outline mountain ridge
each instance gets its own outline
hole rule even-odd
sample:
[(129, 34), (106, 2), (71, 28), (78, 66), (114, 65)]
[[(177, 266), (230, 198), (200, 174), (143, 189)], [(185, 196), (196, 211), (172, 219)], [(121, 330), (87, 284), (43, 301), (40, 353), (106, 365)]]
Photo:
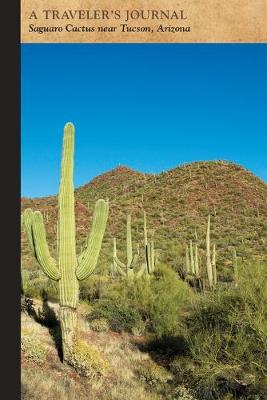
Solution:
[[(239, 256), (244, 260), (255, 256), (259, 260), (266, 260), (267, 230), (267, 184), (250, 171), (239, 165), (226, 161), (219, 161), (206, 161), (184, 164), (159, 174), (144, 174), (124, 166), (119, 166), (96, 177), (86, 184), (75, 189), (75, 209), (78, 247), (83, 245), (92, 220), (93, 208), (95, 201), (100, 198), (108, 198), (110, 203), (110, 211), (106, 233), (104, 238), (103, 249), (105, 264), (112, 253), (112, 237), (117, 236), (119, 251), (125, 240), (125, 222), (126, 214), (131, 213), (134, 242), (142, 242), (142, 220), (143, 210), (147, 212), (150, 235), (154, 234), (156, 246), (166, 253), (166, 261), (170, 261), (174, 265), (176, 251), (171, 249), (180, 247), (185, 248), (186, 243), (197, 235), (199, 244), (204, 248), (204, 242), (207, 216), (211, 214), (211, 228), (212, 240), (216, 242), (218, 250), (218, 259), (220, 264), (220, 256), (223, 265), (230, 264), (231, 254), (235, 246)], [(28, 199), (22, 198), (22, 210), (28, 207), (44, 212), (48, 240), (54, 242), (55, 238), (55, 228), (57, 217), (57, 196), (50, 196), (42, 198)]]

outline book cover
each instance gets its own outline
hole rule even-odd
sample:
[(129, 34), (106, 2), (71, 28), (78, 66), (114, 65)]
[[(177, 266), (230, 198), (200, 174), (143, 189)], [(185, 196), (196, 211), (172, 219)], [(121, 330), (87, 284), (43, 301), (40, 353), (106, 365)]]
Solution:
[(266, 136), (267, 70), (267, 3), (262, 0), (233, 0), (229, 2), (185, 0), (146, 0), (51, 1), (21, 0), (21, 259), (21, 399), (26, 400), (52, 399), (63, 400), (125, 400), (135, 398), (142, 400), (265, 400), (267, 395), (266, 375), (267, 371), (267, 189)]

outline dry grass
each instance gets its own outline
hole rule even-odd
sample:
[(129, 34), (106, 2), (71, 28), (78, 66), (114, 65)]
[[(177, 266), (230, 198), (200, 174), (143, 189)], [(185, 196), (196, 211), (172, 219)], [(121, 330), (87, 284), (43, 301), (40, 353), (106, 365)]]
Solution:
[(145, 364), (153, 368), (154, 363), (148, 354), (140, 352), (130, 341), (130, 337), (125, 334), (118, 334), (111, 332), (95, 332), (89, 329), (88, 325), (80, 316), (79, 335), (85, 346), (93, 342), (94, 352), (98, 352), (98, 356), (105, 360), (107, 367), (104, 374), (93, 375), (89, 377), (84, 377), (78, 374), (73, 368), (63, 365), (60, 361), (52, 338), (48, 329), (37, 322), (31, 317), (23, 313), (21, 319), (22, 338), (26, 337), (34, 346), (45, 352), (45, 361), (41, 363), (37, 362), (35, 358), (28, 357), (24, 347), (22, 351), (22, 400), (39, 400), (40, 396), (48, 400), (74, 400), (78, 399), (103, 400), (123, 400), (133, 398), (141, 400), (164, 400), (159, 394), (153, 391), (153, 387), (148, 388), (145, 382), (141, 381), (135, 371)]

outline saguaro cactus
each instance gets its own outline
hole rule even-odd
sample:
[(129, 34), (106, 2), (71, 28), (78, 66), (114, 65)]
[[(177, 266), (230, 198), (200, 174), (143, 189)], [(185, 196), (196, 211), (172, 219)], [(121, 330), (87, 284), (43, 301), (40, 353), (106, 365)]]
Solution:
[(191, 270), (190, 265), (189, 250), (188, 244), (186, 247), (185, 261), (186, 273), (189, 274), (190, 274)]
[[(117, 265), (117, 269), (120, 274), (124, 276), (126, 275), (131, 278), (134, 272), (133, 269), (137, 264), (139, 257), (138, 253), (133, 256), (132, 242), (131, 231), (131, 216), (127, 214), (126, 240), (126, 250), (127, 262), (125, 263), (121, 262), (118, 258), (115, 252), (114, 253), (115, 248), (114, 247), (113, 254), (113, 259), (116, 263)], [(125, 270), (126, 272), (123, 271)]]
[(207, 266), (207, 270), (208, 280), (210, 288), (214, 287), (213, 286), (213, 273), (211, 260), (210, 243), (210, 214), (208, 217), (207, 229), (206, 238), (206, 248)]
[(60, 309), (59, 314), (61, 327), (63, 355), (64, 362), (71, 363), (73, 356), (74, 346), (76, 338), (77, 318), (77, 311), (79, 287), (79, 281), (87, 278), (94, 270), (96, 266), (106, 225), (108, 214), (108, 202), (101, 199), (96, 202), (91, 231), (88, 237), (87, 246), (78, 258), (76, 252), (75, 227), (74, 198), (73, 172), (74, 156), (74, 127), (72, 123), (67, 123), (64, 128), (63, 147), (61, 167), (61, 176), (58, 200), (59, 207), (58, 224), (58, 261), (51, 257), (46, 239), (45, 229), (42, 214), (38, 211), (33, 212), (30, 208), (24, 211), (24, 221), (31, 249), (34, 256), (47, 276), (53, 280), (58, 281), (59, 287), (59, 291)]
[(213, 246), (212, 259), (212, 263), (213, 279), (213, 284), (216, 285), (217, 283), (217, 275), (216, 258), (216, 246), (214, 242)]
[(190, 258), (191, 270), (192, 274), (195, 274), (196, 270), (195, 272), (195, 263), (193, 251), (193, 244), (191, 239), (190, 242)]
[(148, 242), (147, 233), (146, 212), (144, 212), (144, 235), (145, 249), (146, 269), (147, 273), (152, 275), (155, 269), (155, 258), (154, 245), (154, 241)]
[(198, 247), (196, 243), (195, 246), (195, 257), (194, 264), (195, 270), (195, 274), (197, 278), (200, 278), (199, 263), (198, 251)]

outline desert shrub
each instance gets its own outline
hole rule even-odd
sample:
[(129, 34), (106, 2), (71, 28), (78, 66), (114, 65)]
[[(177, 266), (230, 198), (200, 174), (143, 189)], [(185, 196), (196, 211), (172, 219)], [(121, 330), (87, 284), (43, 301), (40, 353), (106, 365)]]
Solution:
[(22, 330), (21, 343), (21, 349), (25, 357), (29, 360), (33, 361), (38, 364), (43, 364), (46, 360), (47, 351), (42, 343), (42, 342), (37, 339), (33, 338), (28, 334), (27, 330)]
[(77, 340), (74, 350), (73, 358), (72, 359), (71, 364), (76, 371), (80, 375), (92, 378), (99, 376), (104, 375), (108, 369), (108, 361), (104, 359), (96, 349), (92, 345), (81, 340)]
[(196, 367), (188, 373), (188, 380), (191, 381), (199, 396), (203, 399), (220, 399), (227, 394), (233, 394), (239, 398), (247, 398), (255, 394), (262, 400), (267, 390), (265, 378), (267, 371), (267, 309), (266, 305), (267, 295), (267, 270), (265, 265), (248, 265), (239, 269), (239, 279), (238, 286), (219, 286), (217, 290), (206, 295), (197, 297), (190, 315), (186, 320), (187, 330), (186, 334), (189, 350), (189, 357)]
[(151, 282), (151, 290), (153, 294), (153, 299), (150, 310), (150, 317), (152, 329), (157, 337), (176, 335), (179, 330), (179, 324), (180, 318), (185, 308), (190, 304), (190, 298), (192, 294), (187, 284), (179, 279), (174, 271), (166, 266), (163, 265), (155, 271), (155, 275)]
[(157, 364), (152, 362), (149, 360), (147, 360), (136, 371), (137, 376), (142, 380), (151, 385), (154, 384), (162, 384), (172, 380), (172, 374), (167, 370), (163, 367)]
[(80, 281), (79, 291), (80, 289), (80, 299), (86, 301), (90, 302), (96, 300), (100, 298), (107, 282), (107, 277), (105, 276), (97, 275), (93, 275), (89, 278), (91, 279)]
[(49, 300), (58, 300), (58, 287), (57, 283), (48, 278), (41, 270), (36, 270), (30, 271), (32, 270), (23, 269), (21, 274), (22, 276), (22, 284), (25, 297), (36, 298), (42, 298), (42, 294), (45, 289), (48, 296)]
[(124, 279), (109, 284), (103, 292), (103, 297), (94, 303), (94, 309), (88, 316), (89, 322), (94, 319), (105, 318), (109, 323), (112, 330), (119, 331), (127, 331), (136, 334), (143, 334), (145, 331), (153, 333), (158, 337), (171, 335), (176, 332), (178, 328), (179, 316), (184, 306), (188, 304), (191, 293), (190, 289), (187, 284), (181, 281), (175, 272), (165, 265), (160, 265), (157, 269), (154, 275), (149, 277), (145, 276), (132, 282), (128, 282)]
[(112, 330), (119, 332), (123, 331), (127, 331), (133, 333), (134, 330), (144, 330), (144, 324), (138, 310), (132, 307), (128, 303), (124, 303), (120, 297), (120, 302), (116, 301), (116, 299), (112, 297), (109, 298), (101, 299), (95, 307), (91, 314), (88, 317), (90, 324), (95, 320), (104, 319), (108, 322)]
[(181, 386), (174, 387), (176, 388), (172, 391), (172, 395), (171, 399), (174, 400), (196, 400), (196, 398), (191, 394), (190, 390), (186, 388), (187, 387), (181, 385)]
[(93, 331), (100, 332), (106, 332), (108, 331), (110, 327), (108, 322), (107, 319), (103, 318), (98, 318), (100, 319), (95, 319), (90, 322), (90, 327)]

